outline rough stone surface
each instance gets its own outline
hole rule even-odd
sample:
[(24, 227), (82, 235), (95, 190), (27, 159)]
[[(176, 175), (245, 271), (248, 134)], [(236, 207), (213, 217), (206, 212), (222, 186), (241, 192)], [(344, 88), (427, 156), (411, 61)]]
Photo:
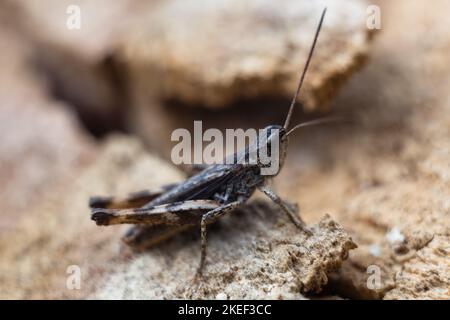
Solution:
[[(89, 197), (96, 194), (125, 194), (132, 191), (142, 190), (154, 185), (159, 185), (180, 180), (182, 176), (161, 161), (147, 155), (139, 143), (132, 139), (114, 138), (111, 143), (107, 143), (105, 147), (97, 149), (96, 161), (92, 163), (63, 186), (59, 186), (57, 192), (51, 192), (41, 197), (13, 232), (0, 234), (0, 254), (2, 258), (0, 264), (0, 298), (82, 298), (93, 292), (101, 276), (111, 270), (117, 262), (126, 259), (121, 253), (120, 238), (124, 228), (99, 228), (90, 219), (90, 213), (87, 205)], [(81, 290), (70, 290), (66, 287), (67, 269), (71, 264), (81, 267)]]
[[(447, 0), (425, 1), (376, 1), (382, 8), (382, 28), (375, 39), (369, 64), (343, 87), (330, 107), (354, 118), (353, 124), (310, 128), (292, 136), (285, 168), (275, 180), (276, 191), (286, 199), (299, 202), (303, 219), (321, 230), (319, 221), (326, 211), (348, 232), (358, 247), (351, 251), (339, 270), (327, 276), (329, 280), (319, 297), (385, 299), (449, 299), (450, 179), (450, 131), (449, 74), (450, 24), (446, 16), (450, 5)], [(75, 150), (63, 144), (64, 153), (55, 158), (52, 152), (43, 152), (28, 140), (31, 134), (43, 140), (50, 131), (75, 144), (79, 132), (66, 112), (54, 111), (67, 104), (56, 103), (42, 93), (42, 82), (29, 75), (21, 53), (29, 53), (29, 45), (15, 36), (4, 36), (2, 27), (1, 43), (11, 49), (2, 51), (0, 81), (2, 144), (1, 160), (8, 159), (7, 166), (0, 166), (1, 182), (6, 181), (8, 196), (1, 197), (1, 222), (10, 229), (0, 233), (0, 297), (11, 298), (73, 298), (182, 296), (196, 297), (189, 284), (171, 285), (165, 291), (157, 290), (147, 276), (164, 281), (173, 279), (171, 273), (152, 273), (147, 264), (174, 270), (181, 267), (169, 264), (189, 252), (193, 253), (182, 274), (192, 275), (198, 262), (198, 232), (188, 232), (157, 248), (139, 255), (132, 255), (119, 243), (124, 227), (99, 228), (88, 219), (87, 198), (94, 194), (121, 194), (183, 179), (182, 175), (162, 161), (150, 156), (132, 139), (115, 138), (96, 150), (94, 159), (89, 158), (90, 167), (79, 167)], [(215, 111), (157, 103), (165, 111), (151, 113), (147, 107), (136, 118), (144, 125), (164, 127), (163, 115), (175, 127), (189, 127), (193, 120), (204, 120), (205, 127), (230, 128), (261, 127), (270, 123), (281, 123), (289, 102), (281, 111), (279, 103), (264, 109), (256, 102)], [(239, 231), (251, 227), (239, 224), (257, 213), (236, 213), (211, 228), (208, 270), (219, 278), (210, 280), (223, 290), (208, 293), (208, 286), (199, 288), (199, 295), (218, 298), (232, 297), (231, 292), (239, 292), (218, 268), (235, 264), (213, 260), (216, 248), (221, 248), (230, 224), (238, 218), (235, 241), (247, 235), (263, 241), (265, 235), (280, 236), (278, 227), (260, 237)], [(304, 298), (296, 291), (306, 284), (325, 283), (313, 278), (282, 285), (277, 281), (296, 271), (288, 270), (272, 277), (273, 297)], [(82, 290), (67, 290), (67, 265), (80, 265), (82, 272)], [(128, 83), (139, 93), (140, 105), (145, 106), (155, 98), (144, 80)], [(330, 270), (339, 255), (339, 247), (328, 246), (335, 255), (326, 258), (317, 270)], [(271, 249), (285, 261), (287, 247), (300, 250), (289, 238), (287, 243)], [(27, 104), (35, 101), (37, 106), (51, 104), (58, 108), (46, 108), (49, 117), (42, 117)], [(163, 147), (168, 145), (170, 131), (161, 131), (158, 140)], [(59, 184), (52, 179), (63, 171), (72, 175)], [(23, 220), (17, 225), (18, 206), (32, 195), (21, 210)], [(258, 247), (256, 243), (240, 246), (237, 254)], [(260, 230), (275, 220), (260, 220), (255, 228)], [(379, 286), (372, 287), (374, 276), (373, 270), (379, 270)], [(31, 123), (41, 123), (38, 130), (27, 130)], [(258, 277), (247, 281), (244, 286), (256, 285)], [(265, 258), (266, 253), (253, 250), (254, 255)], [(23, 132), (13, 125), (17, 116)], [(245, 269), (230, 271), (240, 277)], [(18, 152), (23, 144), (29, 152)], [(284, 218), (273, 211), (280, 220), (280, 229)], [(273, 268), (283, 269), (276, 262)], [(135, 119), (129, 126), (137, 126)], [(59, 145), (54, 137), (52, 145)], [(13, 216), (16, 222), (7, 222)], [(36, 155), (39, 161), (30, 160)]]
[[(199, 236), (193, 239), (192, 235), (180, 236), (178, 239), (138, 257), (115, 273), (106, 278), (104, 286), (91, 297), (100, 298), (127, 299), (132, 298), (145, 299), (178, 298), (213, 299), (223, 294), (230, 299), (303, 299), (302, 293), (318, 293), (328, 281), (328, 274), (340, 267), (341, 263), (347, 256), (349, 250), (355, 248), (355, 244), (342, 228), (328, 217), (323, 218), (313, 229), (314, 235), (309, 239), (294, 226), (280, 210), (261, 201), (251, 204), (246, 208), (233, 213), (219, 222), (219, 226), (210, 228), (208, 240), (208, 260), (203, 281), (196, 283), (192, 280), (198, 265), (199, 251)], [(258, 212), (253, 212), (254, 207), (258, 207)]]
[[(337, 276), (340, 280), (339, 284), (331, 287), (344, 297), (399, 299), (406, 298), (430, 298), (449, 299), (448, 288), (450, 284), (448, 276), (448, 236), (450, 232), (449, 180), (450, 162), (449, 130), (450, 126), (449, 70), (448, 49), (450, 45), (449, 26), (444, 14), (450, 9), (448, 1), (435, 1), (431, 10), (427, 1), (416, 1), (413, 6), (409, 1), (384, 1), (379, 3), (383, 14), (383, 24), (374, 44), (371, 61), (365, 70), (353, 78), (333, 103), (332, 108), (354, 116), (354, 124), (339, 127), (317, 128), (306, 131), (292, 139), (289, 157), (286, 162), (288, 166), (278, 177), (281, 193), (298, 202), (307, 221), (315, 221), (317, 212), (328, 212), (351, 233), (358, 246), (351, 254)], [(367, 281), (371, 275), (368, 271), (369, 266), (379, 267), (381, 272), (380, 289), (368, 290)], [(414, 28), (414, 32), (405, 34), (405, 30)]]
[[(205, 281), (194, 291), (191, 281), (199, 261), (200, 245), (198, 232), (188, 232), (163, 245), (138, 255), (133, 255), (119, 243), (124, 227), (99, 228), (90, 220), (87, 202), (91, 194), (122, 194), (180, 180), (182, 176), (161, 161), (146, 154), (138, 143), (133, 140), (117, 137), (112, 139), (99, 153), (97, 160), (66, 188), (42, 200), (31, 215), (20, 226), (18, 232), (0, 237), (0, 253), (3, 258), (0, 264), (1, 297), (18, 298), (67, 298), (71, 297), (110, 298), (171, 298), (178, 297), (212, 298), (224, 293), (229, 297), (242, 298), (302, 298), (301, 292), (318, 292), (327, 282), (327, 275), (338, 268), (355, 244), (340, 226), (327, 217), (314, 227), (314, 235), (308, 239), (287, 221), (286, 217), (273, 208), (265, 206), (256, 212), (235, 213), (219, 225), (210, 228), (208, 264)], [(82, 273), (82, 290), (69, 290), (66, 286), (67, 268), (70, 264), (80, 266)]]
[(328, 4), (328, 13), (311, 69), (306, 80), (302, 97), (306, 110), (327, 110), (327, 105), (345, 78), (360, 65), (368, 51), (369, 33), (366, 27), (366, 1), (290, 1), (276, 2), (265, 0), (239, 1), (217, 0), (173, 0), (160, 2), (140, 20), (123, 46), (121, 59), (130, 66), (132, 78), (142, 79), (146, 85), (141, 89), (147, 91), (151, 90), (160, 97), (177, 99), (186, 103), (213, 108), (226, 107), (236, 100), (249, 98), (262, 97), (292, 98), (298, 81), (300, 71), (305, 62), (323, 7)]
[(423, 298), (432, 299), (447, 299), (450, 295), (450, 237), (447, 235), (436, 235), (422, 250), (411, 256), (411, 258), (405, 262), (402, 269), (396, 276), (396, 286), (386, 294), (385, 299), (419, 299)]

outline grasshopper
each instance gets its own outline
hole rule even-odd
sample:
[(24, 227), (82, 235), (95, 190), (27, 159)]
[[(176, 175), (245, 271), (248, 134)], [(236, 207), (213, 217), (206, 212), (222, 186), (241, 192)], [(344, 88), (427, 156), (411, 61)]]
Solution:
[[(291, 221), (301, 230), (311, 236), (311, 232), (298, 214), (298, 207), (287, 202), (282, 199), (268, 187), (268, 180), (278, 174), (279, 170), (273, 175), (262, 175), (261, 171), (263, 164), (257, 160), (256, 164), (244, 164), (240, 163), (230, 164), (216, 164), (208, 166), (200, 166), (197, 172), (181, 183), (162, 187), (158, 190), (138, 192), (122, 199), (111, 197), (94, 197), (90, 198), (91, 217), (99, 226), (119, 224), (135, 224), (124, 237), (124, 241), (129, 244), (137, 244), (143, 242), (150, 244), (159, 242), (187, 228), (200, 225), (201, 233), (201, 255), (197, 275), (201, 275), (205, 264), (207, 243), (207, 225), (244, 204), (253, 194), (257, 188), (279, 206), (288, 216)], [(299, 128), (320, 123), (328, 122), (330, 118), (324, 118), (298, 124), (289, 130), (289, 126), (296, 102), (299, 96), (305, 76), (309, 66), (326, 13), (326, 7), (322, 13), (308, 57), (299, 81), (296, 92), (289, 109), (284, 125), (271, 125), (265, 128), (258, 137), (257, 142), (230, 156), (236, 159), (249, 156), (249, 151), (259, 151), (276, 141), (279, 147), (279, 169), (283, 166), (287, 151), (289, 135)]]

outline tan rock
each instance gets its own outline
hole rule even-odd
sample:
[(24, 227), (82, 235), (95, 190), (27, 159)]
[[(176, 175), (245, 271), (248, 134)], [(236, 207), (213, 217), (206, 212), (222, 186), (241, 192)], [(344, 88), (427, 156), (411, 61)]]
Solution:
[[(433, 298), (448, 299), (448, 268), (447, 258), (442, 256), (448, 246), (450, 228), (448, 192), (449, 188), (449, 139), (450, 109), (448, 87), (450, 80), (449, 59), (446, 53), (450, 45), (449, 25), (444, 18), (449, 6), (448, 1), (435, 1), (429, 14), (422, 14), (429, 9), (427, 1), (417, 1), (413, 7), (409, 1), (384, 1), (380, 3), (383, 18), (382, 25), (367, 68), (351, 80), (333, 104), (333, 108), (355, 116), (355, 124), (338, 127), (318, 128), (306, 131), (291, 140), (290, 155), (286, 162), (287, 166), (277, 180), (283, 194), (299, 203), (306, 221), (315, 221), (319, 212), (327, 211), (350, 232), (359, 247), (351, 253), (348, 262), (344, 263), (338, 275), (339, 285), (331, 285), (342, 297), (399, 299), (410, 298)], [(368, 289), (369, 266), (380, 268), (380, 289)], [(414, 33), (404, 33), (413, 25)]]
[(447, 235), (436, 235), (428, 245), (418, 252), (408, 261), (404, 265), (401, 271), (396, 274), (396, 286), (386, 294), (385, 299), (437, 299), (448, 300), (450, 293), (450, 237)]
[[(139, 143), (132, 139), (115, 138), (113, 142), (98, 150), (96, 160), (65, 184), (42, 196), (14, 230), (0, 234), (0, 274), (1, 298), (19, 298), (23, 299), (50, 298), (82, 298), (93, 292), (98, 283), (90, 279), (99, 279), (125, 257), (120, 254), (122, 228), (99, 228), (90, 219), (90, 213), (87, 205), (90, 196), (98, 194), (122, 194), (179, 180), (182, 176), (161, 161), (147, 155)], [(81, 290), (71, 290), (65, 285), (68, 277), (67, 268), (73, 264), (81, 268)]]
[[(105, 298), (169, 298), (180, 297), (213, 298), (221, 294), (231, 298), (302, 298), (301, 292), (318, 292), (327, 282), (327, 277), (330, 272), (337, 269), (355, 245), (343, 229), (327, 216), (313, 227), (314, 235), (308, 239), (291, 224), (286, 217), (271, 206), (260, 203), (258, 212), (236, 212), (209, 228), (209, 251), (206, 278), (198, 290), (193, 291), (190, 283), (199, 261), (199, 232), (192, 230), (141, 254), (132, 255), (119, 244), (124, 227), (98, 227), (90, 220), (87, 206), (88, 196), (95, 194), (121, 194), (180, 180), (181, 175), (161, 161), (148, 155), (135, 140), (115, 137), (100, 150), (96, 161), (65, 188), (43, 199), (15, 233), (11, 233), (0, 238), (0, 283), (3, 297), (36, 298), (72, 298), (76, 297)], [(81, 268), (81, 290), (71, 290), (66, 287), (67, 268), (73, 264)]]
[(324, 4), (329, 4), (328, 14), (310, 72), (307, 77), (301, 100), (307, 110), (328, 110), (327, 104), (343, 82), (361, 63), (368, 51), (369, 35), (366, 25), (366, 6), (364, 1), (290, 1), (276, 2), (264, 0), (240, 1), (221, 1), (209, 0), (197, 1), (162, 1), (137, 23), (123, 48), (122, 58), (131, 69), (131, 78), (143, 82), (139, 89), (165, 99), (177, 99), (189, 104), (200, 104), (212, 108), (225, 107), (238, 100), (263, 97), (292, 98), (298, 81), (300, 71), (304, 65)]
[[(323, 218), (313, 229), (314, 234), (310, 239), (298, 230), (280, 210), (264, 202), (257, 202), (222, 219), (217, 226), (210, 228), (208, 240), (208, 260), (204, 278), (199, 284), (192, 281), (198, 265), (199, 251), (199, 237), (190, 235), (183, 236), (144, 255), (140, 255), (104, 280), (104, 286), (90, 297), (112, 299), (145, 299), (178, 298), (213, 299), (223, 294), (230, 299), (303, 299), (302, 293), (310, 293), (319, 292), (328, 281), (328, 274), (340, 267), (342, 260), (346, 259), (349, 250), (354, 249), (355, 245), (342, 228), (328, 217)], [(251, 212), (258, 205), (258, 213)]]
[(0, 133), (0, 180), (2, 184), (0, 191), (0, 209), (2, 216), (0, 223), (0, 228), (11, 228), (22, 214), (26, 213), (40, 201), (40, 197), (48, 190), (55, 191), (58, 185), (67, 183), (67, 180), (89, 161), (89, 157), (93, 154), (94, 143), (81, 129), (75, 116), (67, 111), (68, 106), (50, 99), (45, 81), (30, 70), (29, 63), (32, 47), (26, 41), (19, 32), (13, 30), (10, 23), (0, 18), (0, 47), (9, 49), (2, 51), (0, 61)]
[[(1, 171), (2, 181), (7, 181), (11, 166), (17, 166), (23, 174), (19, 184), (10, 184), (18, 191), (1, 198), (2, 206), (17, 206), (24, 190), (27, 198), (36, 187), (45, 191), (27, 201), (23, 211), (28, 213), (14, 231), (0, 233), (0, 296), (11, 298), (77, 298), (193, 297), (231, 298), (236, 297), (249, 297), (304, 298), (299, 289), (316, 289), (325, 285), (324, 294), (342, 298), (397, 299), (449, 299), (448, 257), (450, 228), (448, 191), (450, 187), (450, 116), (449, 24), (445, 14), (450, 10), (448, 0), (436, 0), (431, 8), (428, 1), (417, 1), (413, 6), (408, 0), (378, 1), (382, 9), (382, 28), (373, 47), (370, 64), (345, 85), (331, 107), (352, 115), (355, 120), (353, 125), (316, 127), (292, 136), (285, 168), (275, 180), (278, 194), (300, 204), (302, 217), (318, 231), (327, 231), (305, 241), (297, 233), (291, 240), (283, 238), (291, 228), (272, 208), (260, 215), (275, 214), (267, 219), (256, 220), (247, 213), (237, 212), (210, 228), (210, 243), (207, 269), (212, 286), (205, 284), (196, 293), (174, 281), (173, 272), (178, 272), (189, 281), (198, 263), (199, 232), (187, 232), (160, 246), (138, 255), (132, 255), (119, 244), (124, 227), (98, 228), (90, 221), (86, 203), (89, 196), (95, 194), (121, 194), (182, 179), (182, 175), (164, 162), (149, 155), (132, 139), (114, 138), (104, 147), (99, 148), (89, 167), (76, 165), (80, 151), (74, 152), (64, 145), (64, 154), (43, 153), (28, 140), (31, 133), (40, 139), (49, 139), (43, 132), (55, 132), (66, 140), (76, 142), (77, 130), (66, 114), (49, 107), (49, 123), (28, 105), (33, 100), (39, 106), (49, 103), (26, 70), (19, 52), (29, 52), (26, 45), (11, 46), (15, 37), (1, 37), (8, 47), (16, 48), (1, 54), (8, 59), (0, 76), (0, 93), (5, 121), (1, 121), (7, 153), (2, 153), (2, 161), (9, 159), (7, 170)], [(213, 111), (156, 102), (146, 74), (136, 72), (129, 84), (133, 89), (134, 104), (141, 107), (134, 117), (141, 120), (141, 128), (156, 126), (154, 140), (167, 149), (170, 128), (183, 127), (198, 119), (205, 120), (205, 127), (256, 127), (283, 121), (275, 107), (262, 110), (260, 105), (243, 104), (239, 107)], [(297, 269), (283, 269), (288, 263), (288, 252), (302, 252), (302, 244), (309, 245), (314, 256), (319, 252), (316, 243), (324, 243), (332, 256), (317, 258), (310, 269), (302, 263), (307, 256), (294, 255)], [(358, 246), (336, 272), (330, 273), (341, 261), (350, 237), (334, 224), (319, 222), (326, 211), (347, 230)], [(67, 267), (77, 264), (82, 270), (82, 290), (67, 290)], [(36, 167), (60, 177), (62, 171), (75, 171), (64, 183), (54, 183), (46, 174), (33, 176)], [(14, 122), (27, 129), (34, 116), (39, 130), (25, 130), (14, 138), (6, 135), (17, 130)], [(254, 250), (268, 239), (284, 239), (283, 243), (266, 251)], [(269, 261), (275, 272), (268, 277), (267, 272), (254, 274), (264, 261)], [(28, 170), (24, 160), (35, 156), (39, 159)], [(341, 240), (334, 246), (325, 235), (335, 235)], [(21, 113), (7, 104), (26, 106)], [(150, 103), (160, 106), (161, 114), (149, 107)], [(71, 130), (53, 129), (55, 122)], [(272, 284), (268, 289), (260, 284), (261, 279)], [(375, 281), (373, 270), (379, 270), (379, 282)], [(22, 143), (30, 153), (20, 153)], [(182, 261), (183, 265), (171, 265), (170, 261)], [(164, 292), (153, 280), (165, 285)], [(299, 269), (306, 277), (296, 278)], [(236, 256), (243, 260), (226, 261)], [(257, 224), (242, 223), (250, 219)]]
[[(139, 6), (139, 1), (132, 0), (106, 1), (65, 0), (61, 1), (49, 0), (14, 1), (6, 0), (10, 7), (14, 7), (17, 15), (15, 23), (16, 28), (21, 28), (33, 45), (33, 65), (48, 81), (53, 94), (60, 99), (67, 101), (76, 109), (79, 115), (90, 130), (96, 134), (102, 134), (110, 130), (123, 127), (125, 91), (123, 93), (120, 73), (111, 58), (114, 49), (120, 41), (123, 30), (127, 28), (128, 21), (135, 13)], [(72, 8), (78, 8), (80, 15), (80, 29), (67, 28), (67, 24), (75, 14)]]

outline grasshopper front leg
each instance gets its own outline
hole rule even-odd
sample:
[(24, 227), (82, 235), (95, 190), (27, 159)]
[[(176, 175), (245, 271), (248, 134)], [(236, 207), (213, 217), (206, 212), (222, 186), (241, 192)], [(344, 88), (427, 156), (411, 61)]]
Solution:
[(288, 216), (290, 220), (294, 223), (294, 225), (309, 235), (312, 235), (312, 233), (298, 214), (298, 212), (293, 212), (291, 208), (276, 194), (266, 186), (262, 186), (258, 187), (260, 191), (261, 191), (280, 207)]

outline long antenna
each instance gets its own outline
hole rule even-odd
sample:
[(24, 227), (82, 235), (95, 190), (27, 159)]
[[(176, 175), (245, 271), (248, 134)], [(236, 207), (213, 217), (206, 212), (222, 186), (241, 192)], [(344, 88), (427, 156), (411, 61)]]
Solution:
[(322, 118), (309, 121), (301, 123), (295, 126), (286, 133), (286, 136), (288, 136), (292, 133), (298, 129), (302, 127), (312, 126), (321, 124), (337, 122), (340, 122), (348, 120), (348, 119), (341, 117), (325, 117), (327, 118)]
[(304, 68), (299, 82), (297, 88), (296, 93), (290, 106), (290, 108), (287, 116), (285, 122), (284, 127), (287, 131), (293, 113), (294, 107), (298, 98), (305, 76), (307, 71), (314, 51), (320, 31), (322, 26), (327, 9), (326, 7), (325, 7), (322, 13), (320, 21), (314, 38), (313, 43), (311, 48)]

